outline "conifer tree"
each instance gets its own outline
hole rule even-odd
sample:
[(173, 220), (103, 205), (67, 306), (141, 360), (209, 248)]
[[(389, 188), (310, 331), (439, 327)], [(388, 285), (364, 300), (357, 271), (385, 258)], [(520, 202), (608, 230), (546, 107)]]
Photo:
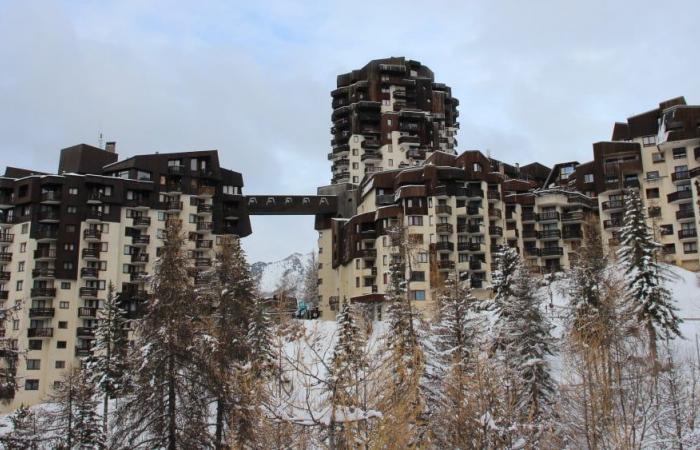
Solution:
[(114, 435), (117, 445), (127, 445), (131, 448), (165, 448), (171, 450), (178, 448), (200, 448), (209, 444), (207, 425), (208, 418), (205, 374), (210, 362), (212, 338), (206, 332), (207, 304), (197, 301), (193, 283), (191, 264), (184, 251), (184, 238), (181, 233), (181, 223), (177, 220), (170, 220), (167, 224), (160, 256), (155, 265), (151, 283), (152, 295), (147, 303), (144, 317), (136, 321), (135, 344), (131, 357), (134, 364), (134, 378), (132, 392), (118, 403)]
[(624, 268), (628, 284), (628, 293), (631, 304), (631, 312), (638, 327), (645, 329), (647, 333), (650, 356), (653, 361), (657, 361), (657, 339), (672, 339), (677, 336), (681, 336), (679, 325), (682, 321), (678, 316), (676, 307), (670, 293), (663, 285), (668, 279), (667, 271), (657, 262), (657, 254), (660, 244), (654, 241), (652, 231), (646, 221), (646, 215), (642, 201), (636, 190), (629, 190), (626, 194), (624, 222), (620, 234), (622, 242), (617, 254)]
[(119, 306), (118, 297), (114, 295), (114, 285), (110, 282), (108, 286), (107, 298), (98, 314), (98, 323), (95, 333), (95, 338), (92, 349), (92, 356), (86, 361), (86, 366), (89, 373), (91, 382), (95, 384), (98, 391), (102, 396), (103, 400), (102, 416), (103, 422), (103, 433), (108, 434), (109, 410), (109, 399), (117, 396), (124, 392), (128, 383), (127, 336), (125, 312)]
[(214, 446), (221, 449), (226, 441), (231, 441), (226, 437), (230, 426), (235, 426), (234, 434), (242, 439), (251, 434), (246, 430), (251, 427), (246, 410), (248, 406), (240, 403), (241, 396), (236, 394), (237, 389), (229, 383), (241, 377), (233, 373), (249, 370), (248, 364), (250, 353), (247, 338), (252, 316), (255, 296), (255, 284), (238, 237), (227, 236), (223, 238), (212, 270), (202, 275), (207, 282), (207, 286), (199, 291), (203, 300), (213, 313), (208, 318), (211, 328), (210, 333), (213, 338), (211, 347), (210, 386), (216, 405)]
[(485, 301), (486, 309), (492, 311), (495, 317), (495, 323), (493, 329), (491, 351), (503, 351), (510, 343), (506, 331), (510, 323), (512, 312), (510, 308), (513, 304), (507, 300), (513, 295), (513, 289), (514, 281), (517, 275), (522, 269), (522, 261), (515, 248), (508, 247), (503, 247), (497, 257), (496, 268), (492, 276), (493, 282), (493, 295), (492, 299)]
[(257, 377), (268, 375), (274, 365), (274, 361), (275, 357), (273, 347), (273, 325), (268, 313), (265, 308), (261, 299), (257, 296), (254, 300), (247, 337), (250, 362), (253, 374)]
[(50, 436), (56, 436), (55, 448), (78, 449), (94, 449), (101, 448), (104, 444), (104, 438), (101, 421), (96, 412), (97, 403), (94, 398), (96, 393), (94, 384), (90, 380), (90, 375), (85, 369), (73, 368), (66, 371), (49, 396), (49, 402), (55, 405), (45, 417), (44, 429)]
[(12, 425), (12, 431), (0, 437), (0, 444), (3, 444), (4, 448), (22, 450), (37, 450), (41, 439), (40, 435), (41, 433), (36, 414), (24, 405), (19, 405), (21, 406), (10, 415), (9, 420)]

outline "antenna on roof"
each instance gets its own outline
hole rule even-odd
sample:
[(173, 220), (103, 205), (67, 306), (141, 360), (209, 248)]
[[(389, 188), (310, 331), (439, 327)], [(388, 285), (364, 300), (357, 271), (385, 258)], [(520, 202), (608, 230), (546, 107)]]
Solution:
[(103, 136), (102, 132), (100, 132), (98, 138), (98, 146), (99, 148), (103, 148)]

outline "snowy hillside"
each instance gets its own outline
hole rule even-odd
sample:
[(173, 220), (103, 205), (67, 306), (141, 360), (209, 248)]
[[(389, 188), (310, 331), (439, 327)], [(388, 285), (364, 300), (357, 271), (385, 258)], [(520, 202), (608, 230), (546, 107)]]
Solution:
[(271, 295), (275, 290), (282, 279), (286, 277), (294, 285), (300, 285), (303, 279), (304, 267), (310, 254), (294, 253), (287, 257), (278, 261), (268, 262), (257, 262), (251, 265), (251, 273), (259, 284), (260, 291), (265, 295)]

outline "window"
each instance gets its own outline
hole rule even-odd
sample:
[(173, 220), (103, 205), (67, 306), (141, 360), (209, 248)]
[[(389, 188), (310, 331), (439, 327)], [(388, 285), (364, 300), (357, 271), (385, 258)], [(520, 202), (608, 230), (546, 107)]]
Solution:
[(480, 164), (478, 163), (474, 163), (473, 166), (473, 172), (481, 172), (482, 168)]
[(353, 176), (353, 183), (357, 184), (359, 181), (359, 180), (358, 176)]
[(76, 226), (72, 224), (69, 224), (65, 226), (65, 231), (68, 233), (75, 233), (76, 231)]
[(74, 268), (74, 264), (71, 262), (64, 262), (63, 265), (63, 269), (66, 270), (72, 270)]
[(67, 329), (67, 321), (59, 321), (58, 324), (58, 328), (61, 329)]
[(32, 390), (38, 390), (39, 388), (39, 380), (37, 379), (28, 379), (26, 380), (25, 381), (25, 390), (29, 391)]
[(66, 212), (69, 214), (76, 214), (77, 212), (77, 206), (69, 206), (66, 208)]
[(29, 340), (28, 346), (29, 350), (41, 350), (42, 348), (42, 341), (40, 340)]
[(59, 308), (62, 309), (69, 309), (69, 302), (67, 301), (62, 301), (60, 302), (59, 303)]
[(27, 223), (23, 223), (21, 229), (21, 234), (27, 234), (29, 230), (29, 224)]
[(585, 174), (584, 177), (584, 182), (587, 183), (593, 183), (594, 181), (594, 175), (592, 174)]
[(646, 195), (647, 199), (655, 199), (660, 197), (659, 188), (649, 188), (651, 189), (646, 189)]
[(58, 369), (64, 369), (65, 367), (65, 361), (55, 361), (55, 368)]
[(665, 161), (664, 154), (660, 152), (656, 152), (652, 153), (652, 161), (655, 163), (663, 162)]
[(167, 216), (166, 217), (166, 213), (163, 211), (158, 211), (157, 216), (157, 220), (160, 221), (165, 221)]
[(41, 361), (38, 359), (28, 359), (26, 360), (27, 366), (27, 370), (40, 370), (40, 365)]
[(360, 278), (358, 277), (356, 277), (356, 283), (355, 283), (358, 288), (360, 287)]
[(425, 252), (420, 252), (422, 253), (418, 253), (416, 257), (416, 261), (419, 263), (427, 263), (429, 260), (429, 254)]
[(642, 142), (643, 146), (652, 146), (656, 144), (656, 136), (652, 135), (653, 136), (646, 136), (642, 137)]
[(14, 319), (12, 322), (12, 326), (13, 330), (19, 330), (19, 326), (20, 322), (19, 319)]
[(410, 300), (421, 301), (425, 300), (425, 290), (411, 290), (409, 294), (409, 296)]
[(16, 283), (16, 289), (18, 292), (23, 290), (23, 280), (18, 280)]
[(574, 171), (574, 166), (563, 166), (560, 171), (560, 175), (562, 179), (567, 179)]
[(425, 272), (423, 271), (415, 271), (411, 273), (411, 281), (422, 282), (424, 282), (426, 278), (425, 277)]
[(24, 242), (20, 244), (20, 253), (26, 253), (26, 242)]
[(62, 290), (69, 290), (71, 287), (71, 283), (69, 282), (61, 282), (61, 286), (60, 284)]
[(649, 207), (648, 210), (649, 217), (652, 218), (661, 217), (661, 208), (659, 207)]
[(393, 159), (388, 159), (388, 165), (389, 167), (393, 167)]
[(75, 250), (75, 244), (67, 243), (63, 246), (64, 251), (71, 252)]
[(352, 165), (352, 169), (356, 169), (355, 170), (359, 169), (359, 163), (355, 162), (353, 162)]
[(19, 263), (18, 261), (18, 266), (17, 271), (20, 272), (24, 272), (25, 268), (25, 263), (24, 261), (20, 261)]
[(78, 188), (72, 187), (74, 188), (69, 188), (68, 191), (69, 195), (78, 195)]
[(66, 341), (57, 341), (57, 349), (65, 349), (67, 348)]
[(646, 179), (649, 180), (655, 180), (660, 178), (659, 171), (650, 171), (646, 173)]
[(684, 253), (689, 254), (693, 254), (698, 252), (697, 246), (697, 242), (685, 242), (687, 243), (683, 243), (683, 247)]
[(422, 226), (423, 224), (423, 217), (421, 216), (409, 216), (407, 217), (408, 225), (417, 226)]
[(687, 155), (685, 146), (681, 148), (674, 148), (672, 152), (673, 152), (673, 159), (681, 159), (686, 157)]

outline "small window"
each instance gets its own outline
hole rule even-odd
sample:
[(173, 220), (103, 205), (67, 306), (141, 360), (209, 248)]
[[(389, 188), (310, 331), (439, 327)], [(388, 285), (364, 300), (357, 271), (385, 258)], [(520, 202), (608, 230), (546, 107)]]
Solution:
[(424, 282), (426, 278), (425, 277), (425, 272), (423, 271), (413, 271), (411, 274), (411, 281), (420, 282)]
[(29, 230), (29, 224), (27, 223), (23, 223), (21, 229), (21, 234), (27, 234)]
[(424, 301), (426, 297), (425, 296), (425, 290), (411, 290), (409, 295), (410, 299), (410, 300), (419, 301)]
[(20, 249), (19, 247), (20, 253), (26, 253), (26, 246), (27, 246), (26, 242), (24, 242), (20, 244)]
[(66, 341), (57, 341), (57, 349), (65, 349), (67, 348), (67, 344)]
[(78, 195), (78, 188), (72, 187), (74, 188), (69, 188), (68, 191), (69, 195)]
[(673, 159), (681, 159), (687, 157), (686, 148), (682, 147), (683, 148), (674, 148), (672, 152), (673, 152)]
[(63, 250), (69, 252), (73, 252), (75, 249), (75, 244), (67, 243), (63, 245)]
[(65, 227), (65, 231), (68, 233), (75, 233), (76, 231), (76, 226), (72, 224), (67, 224)]
[(25, 270), (25, 263), (24, 261), (20, 261), (19, 263), (18, 261), (18, 266), (17, 271), (20, 272), (24, 272)]
[(654, 135), (650, 136), (646, 136), (642, 137), (642, 142), (643, 146), (652, 146), (656, 144), (656, 136), (652, 136)]
[(655, 199), (660, 197), (660, 195), (659, 188), (649, 188), (651, 189), (646, 189), (646, 195), (647, 199)]
[(663, 153), (659, 152), (655, 152), (653, 153), (652, 154), (652, 162), (657, 163), (666, 161), (665, 160)]
[(38, 390), (39, 388), (39, 380), (37, 379), (26, 379), (25, 382), (25, 390), (30, 391)]
[(26, 360), (27, 366), (27, 370), (40, 370), (41, 366), (41, 360), (37, 359), (28, 359)]
[(55, 361), (55, 368), (58, 369), (64, 369), (65, 367), (65, 361)]
[(75, 265), (71, 262), (64, 262), (63, 265), (63, 269), (66, 270), (73, 270), (74, 266)]
[(16, 283), (16, 291), (18, 291), (18, 292), (23, 290), (23, 280), (18, 280)]
[(71, 287), (71, 283), (69, 282), (61, 282), (61, 286), (60, 284), (62, 290), (69, 290)]
[(67, 301), (62, 301), (60, 302), (59, 303), (59, 308), (62, 309), (69, 309), (69, 302)]
[(77, 206), (69, 206), (66, 208), (66, 212), (69, 214), (76, 214), (77, 212)]
[(646, 173), (646, 176), (647, 180), (655, 180), (660, 178), (660, 176), (659, 171), (650, 171)]
[(592, 174), (585, 174), (584, 177), (584, 182), (587, 183), (593, 183), (594, 181), (594, 175)]
[(482, 170), (482, 168), (480, 164), (478, 163), (474, 163), (473, 166), (473, 172), (481, 172)]
[(695, 242), (685, 242), (687, 243), (683, 243), (683, 249), (685, 254), (694, 254), (698, 252), (697, 243)]
[(67, 321), (59, 321), (58, 324), (58, 328), (61, 329), (67, 329)]
[(42, 341), (40, 340), (29, 340), (28, 346), (29, 350), (41, 350), (42, 348)]

